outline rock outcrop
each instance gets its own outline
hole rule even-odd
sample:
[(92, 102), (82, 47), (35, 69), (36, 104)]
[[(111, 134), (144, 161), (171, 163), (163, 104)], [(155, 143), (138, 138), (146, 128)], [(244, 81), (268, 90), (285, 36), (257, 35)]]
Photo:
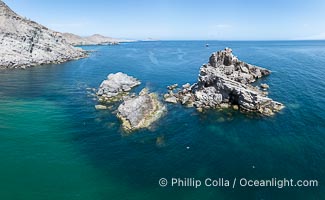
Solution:
[(141, 84), (141, 82), (135, 78), (126, 74), (119, 72), (114, 74), (110, 74), (107, 76), (107, 80), (104, 80), (101, 84), (97, 92), (97, 95), (101, 103), (106, 103), (113, 102), (121, 100), (124, 96), (128, 95), (129, 91), (134, 87)]
[(275, 101), (267, 97), (267, 93), (262, 91), (257, 87), (253, 87), (250, 83), (254, 82), (258, 79), (271, 73), (269, 70), (259, 67), (240, 61), (237, 57), (232, 54), (232, 50), (228, 48), (227, 49), (211, 54), (208, 64), (204, 64), (200, 69), (198, 80), (198, 82), (192, 85), (186, 84), (176, 93), (171, 90), (163, 96), (167, 102), (175, 102), (174, 100), (182, 104), (190, 106), (195, 106), (199, 110), (213, 108), (226, 108), (231, 107), (249, 112), (256, 112), (265, 115), (271, 115), (283, 108), (283, 104)]
[(143, 88), (137, 97), (136, 94), (129, 95), (129, 91), (134, 87), (141, 84), (140, 81), (133, 77), (120, 72), (114, 74), (109, 74), (106, 80), (102, 82), (97, 92), (98, 99), (101, 104), (94, 106), (98, 110), (107, 109), (112, 106), (107, 106), (110, 104), (118, 101), (123, 100), (123, 103), (119, 105), (117, 112), (117, 116), (122, 122), (122, 126), (125, 131), (130, 132), (138, 129), (145, 128), (149, 126), (158, 119), (160, 118), (166, 109), (159, 101), (157, 95), (153, 93), (149, 93), (148, 89)]
[(74, 45), (80, 46), (85, 45), (116, 45), (122, 42), (131, 42), (131, 40), (116, 39), (114, 38), (103, 36), (99, 34), (95, 34), (91, 36), (86, 37), (82, 37), (71, 33), (63, 33), (63, 36), (64, 38), (69, 44)]
[(77, 59), (87, 56), (86, 52), (79, 48), (74, 47), (66, 42), (61, 33), (49, 29), (35, 22), (20, 16), (10, 9), (4, 2), (0, 0), (0, 68), (24, 68), (41, 64), (58, 63), (64, 62), (70, 60)]
[(131, 131), (139, 129), (148, 127), (154, 122), (161, 117), (166, 109), (159, 101), (157, 95), (153, 93), (149, 93), (145, 87), (139, 94), (139, 96), (127, 98), (118, 108), (117, 116), (122, 122), (122, 126), (125, 131)]

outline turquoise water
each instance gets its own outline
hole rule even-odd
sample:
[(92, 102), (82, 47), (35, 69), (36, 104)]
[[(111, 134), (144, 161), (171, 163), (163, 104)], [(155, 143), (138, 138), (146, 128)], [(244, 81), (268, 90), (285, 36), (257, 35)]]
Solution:
[[(0, 71), (0, 199), (31, 199), (35, 200), (52, 199), (104, 200), (109, 199), (279, 199), (325, 199), (325, 97), (325, 41), (230, 42), (208, 41), (209, 47), (205, 47), (206, 41), (166, 41), (162, 42), (147, 42), (127, 43), (116, 46), (89, 46), (83, 48), (96, 51), (88, 58), (57, 65), (49, 65), (23, 70)], [(168, 105), (168, 113), (148, 130), (141, 130), (127, 136), (121, 129), (120, 124), (112, 110), (97, 111), (93, 108), (96, 102), (88, 88), (96, 88), (108, 74), (120, 71), (139, 78), (143, 83), (135, 91), (147, 86), (152, 91), (161, 93), (166, 92), (166, 86), (175, 83), (195, 82), (201, 65), (207, 61), (211, 53), (229, 46), (241, 60), (270, 69), (273, 73), (259, 82), (270, 84), (269, 97), (286, 104), (286, 108), (273, 117), (263, 118), (229, 111), (198, 113), (193, 109), (175, 105)], [(158, 180), (162, 178), (194, 178), (203, 180), (208, 177), (231, 179), (235, 178), (260, 179), (277, 178), (316, 179), (320, 182), (318, 187), (294, 187), (281, 189), (269, 187), (209, 187), (192, 188), (188, 187), (159, 187)]]

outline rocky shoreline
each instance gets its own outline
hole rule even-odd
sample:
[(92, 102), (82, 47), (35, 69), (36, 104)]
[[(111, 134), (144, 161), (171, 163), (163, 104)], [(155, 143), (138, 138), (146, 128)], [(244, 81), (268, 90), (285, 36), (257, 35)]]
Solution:
[(99, 34), (95, 34), (87, 37), (83, 37), (70, 33), (62, 33), (49, 29), (46, 27), (19, 15), (13, 11), (1, 0), (0, 1), (0, 69), (14, 69), (18, 68), (22, 69), (39, 65), (48, 64), (57, 64), (72, 60), (83, 58), (88, 56), (89, 52), (74, 46), (93, 45), (117, 45), (124, 42), (134, 42), (134, 40), (119, 39), (103, 36)]
[(83, 58), (87, 56), (87, 52), (79, 48), (74, 47), (66, 42), (61, 33), (49, 29), (35, 22), (20, 16), (13, 11), (2, 1), (0, 1), (0, 39), (1, 43), (0, 54), (0, 69), (17, 68), (24, 68), (38, 65), (55, 63), (55, 64), (77, 59)]
[(262, 77), (269, 75), (272, 71), (240, 61), (237, 57), (232, 54), (232, 50), (229, 48), (224, 49), (224, 50), (213, 53), (209, 58), (209, 62), (201, 67), (198, 78), (198, 82), (191, 85), (188, 83), (177, 89), (178, 83), (168, 87), (169, 91), (164, 97), (165, 101), (171, 103), (179, 103), (191, 107), (196, 107), (198, 111), (203, 111), (204, 109), (231, 108), (246, 112), (253, 112), (268, 116), (272, 115), (282, 109), (284, 105), (267, 97), (266, 90), (270, 87), (265, 84), (261, 84), (262, 91), (259, 87), (255, 87), (250, 84)]

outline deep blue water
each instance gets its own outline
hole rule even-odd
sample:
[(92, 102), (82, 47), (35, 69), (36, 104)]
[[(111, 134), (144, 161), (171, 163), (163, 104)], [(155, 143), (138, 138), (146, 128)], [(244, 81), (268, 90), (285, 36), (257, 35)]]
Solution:
[[(95, 51), (87, 58), (58, 65), (48, 65), (22, 70), (0, 71), (0, 199), (127, 199), (311, 199), (325, 199), (325, 41), (283, 41), (261, 42), (193, 41), (164, 41), (160, 42), (146, 42), (126, 43), (116, 46), (87, 46), (82, 48)], [(113, 110), (95, 111), (96, 101), (87, 88), (97, 88), (109, 73), (123, 72), (136, 77), (143, 83), (133, 91), (138, 92), (144, 87), (161, 94), (166, 92), (166, 86), (175, 83), (183, 84), (195, 82), (201, 65), (207, 62), (211, 53), (229, 46), (237, 57), (246, 62), (270, 69), (274, 73), (259, 81), (270, 85), (269, 96), (275, 100), (283, 103), (287, 107), (273, 117), (260, 117), (247, 115), (232, 111), (212, 111), (205, 113), (199, 113), (190, 108), (185, 108), (179, 105), (167, 105), (169, 112), (148, 130), (141, 130), (127, 136), (121, 128)], [(196, 189), (189, 187), (159, 187), (158, 180), (162, 178), (194, 178), (203, 180), (208, 177), (230, 179), (236, 178), (259, 179), (281, 178), (294, 179), (316, 179), (319, 183), (319, 187), (289, 187), (281, 189), (273, 187), (202, 187)], [(206, 43), (210, 44), (209, 48), (204, 47)]]

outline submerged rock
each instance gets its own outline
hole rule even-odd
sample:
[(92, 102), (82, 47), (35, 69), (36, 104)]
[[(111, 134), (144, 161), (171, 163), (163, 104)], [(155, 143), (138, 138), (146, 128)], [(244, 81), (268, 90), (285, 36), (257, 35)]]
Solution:
[(107, 80), (104, 80), (101, 84), (97, 92), (97, 95), (99, 99), (99, 101), (104, 103), (117, 101), (122, 100), (124, 96), (128, 95), (128, 92), (134, 87), (141, 84), (141, 82), (135, 78), (126, 74), (119, 72), (115, 74), (110, 74), (107, 76)]
[(158, 147), (162, 147), (166, 146), (165, 141), (165, 137), (163, 136), (158, 136), (156, 139), (156, 146)]
[(168, 91), (169, 90), (173, 90), (177, 88), (178, 86), (178, 84), (172, 84), (174, 85), (167, 86)]
[(165, 101), (171, 103), (175, 103), (176, 105), (177, 101), (177, 98), (174, 96), (170, 96), (169, 98), (169, 96), (165, 98)]
[(103, 105), (95, 105), (95, 109), (98, 110), (104, 110), (108, 108), (107, 106)]
[(122, 122), (122, 126), (124, 130), (128, 131), (132, 131), (138, 129), (145, 128), (149, 126), (154, 122), (160, 118), (166, 109), (159, 101), (157, 95), (153, 93), (150, 93), (145, 89), (140, 92), (139, 96), (131, 98), (131, 97), (127, 99), (118, 107), (118, 111), (117, 116)]
[(261, 84), (260, 87), (265, 90), (269, 89), (269, 85), (265, 84)]
[(203, 65), (200, 69), (198, 80), (198, 82), (188, 87), (184, 87), (184, 89), (175, 94), (167, 93), (167, 98), (175, 97), (177, 101), (185, 105), (187, 101), (192, 102), (195, 107), (199, 110), (213, 108), (226, 108), (231, 107), (242, 110), (242, 111), (255, 112), (265, 115), (270, 115), (280, 110), (284, 107), (284, 105), (265, 96), (268, 94), (262, 91), (257, 87), (253, 87), (250, 83), (254, 82), (258, 79), (271, 73), (269, 70), (246, 63), (240, 60), (232, 54), (232, 49), (226, 48), (225, 50), (219, 51), (211, 55), (208, 63)]
[(190, 86), (190, 83), (185, 83), (187, 84), (182, 85), (182, 88), (186, 89), (190, 88), (191, 84)]

